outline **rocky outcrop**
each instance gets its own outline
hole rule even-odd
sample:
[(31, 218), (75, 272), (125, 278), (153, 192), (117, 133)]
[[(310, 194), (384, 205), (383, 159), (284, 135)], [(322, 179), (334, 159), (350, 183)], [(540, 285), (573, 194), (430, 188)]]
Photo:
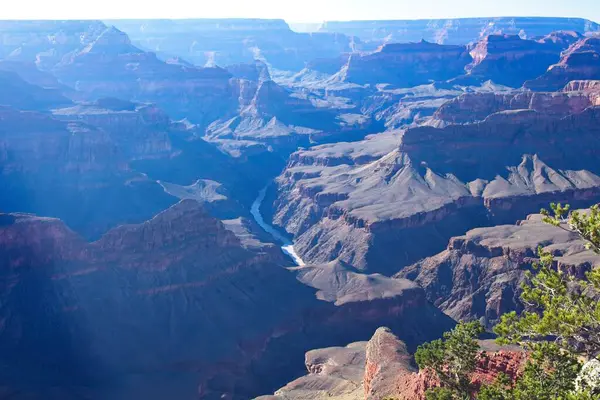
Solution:
[[(341, 110), (331, 106), (318, 104), (307, 97), (283, 87), (271, 80), (256, 82), (242, 82), (239, 100), (240, 105), (236, 116), (215, 121), (207, 128), (204, 138), (235, 157), (257, 154), (260, 150), (275, 153), (278, 157), (286, 158), (299, 147), (307, 147), (311, 144), (333, 142), (340, 140), (357, 140), (377, 131), (380, 126), (373, 119), (358, 113), (358, 110)], [(357, 111), (356, 115), (351, 113)]]
[(567, 92), (574, 91), (590, 91), (594, 92), (596, 91), (600, 91), (600, 80), (576, 80), (568, 83), (563, 90)]
[[(339, 259), (359, 269), (388, 273), (393, 273), (425, 256), (434, 254), (444, 248), (449, 238), (477, 226), (512, 222), (546, 206), (552, 201), (569, 202), (581, 207), (589, 205), (598, 200), (600, 180), (595, 162), (597, 155), (595, 136), (599, 107), (590, 107), (579, 113), (559, 118), (530, 110), (504, 111), (490, 115), (481, 122), (463, 125), (450, 125), (443, 128), (424, 127), (410, 128), (396, 139), (396, 148), (381, 156), (372, 158), (347, 155), (342, 158), (332, 156), (349, 145), (345, 144), (329, 146), (293, 155), (287, 168), (277, 180), (279, 197), (275, 202), (274, 222), (295, 236), (296, 250), (306, 262), (321, 263)], [(374, 137), (355, 148), (376, 148), (378, 137)], [(565, 157), (564, 148), (577, 157)]]
[(0, 26), (0, 58), (11, 61), (35, 63), (38, 68), (47, 71), (62, 60), (64, 56), (95, 41), (102, 32), (107, 28), (101, 21), (85, 20), (58, 21), (54, 20), (34, 21), (2, 20)]
[(351, 55), (347, 63), (340, 72), (344, 81), (362, 84), (376, 84), (386, 83), (398, 87), (410, 87), (428, 83), (432, 80), (447, 80), (463, 73), (464, 67), (472, 61), (465, 47), (460, 46), (440, 45), (422, 41), (417, 43), (404, 43), (386, 44), (373, 53), (362, 55), (355, 54)]
[[(41, 113), (20, 111), (10, 108), (0, 108), (0, 181), (5, 189), (0, 197), (0, 206), (3, 210), (30, 212), (62, 218), (72, 228), (89, 238), (98, 236), (119, 223), (143, 221), (175, 202), (174, 198), (166, 194), (158, 184), (144, 175), (131, 170), (129, 163), (136, 156), (141, 158), (169, 154), (169, 139), (164, 137), (177, 129), (167, 124), (160, 125), (151, 122), (150, 114), (144, 114), (147, 119), (146, 127), (138, 120), (145, 112), (114, 112), (101, 111), (91, 106), (75, 106), (82, 110), (87, 108), (89, 115), (69, 118), (65, 109), (65, 121)], [(126, 135), (138, 132), (139, 136), (133, 138)], [(90, 124), (98, 122), (98, 127)]]
[(167, 55), (177, 55), (186, 59), (199, 66), (212, 65), (223, 66), (260, 60), (265, 62), (277, 69), (299, 71), (304, 67), (306, 62), (317, 58), (334, 57), (343, 52), (349, 52), (358, 40), (335, 34), (313, 34), (293, 32), (284, 20), (251, 19), (190, 19), (188, 20), (119, 20), (110, 22), (126, 32), (145, 48)]
[[(0, 218), (0, 292), (3, 304), (0, 329), (2, 361), (11, 368), (11, 374), (1, 376), (0, 384), (29, 392), (50, 387), (65, 391), (65, 398), (76, 398), (76, 387), (88, 386), (89, 398), (136, 398), (163, 399), (167, 393), (180, 398), (199, 396), (203, 399), (244, 399), (278, 386), (297, 374), (302, 366), (299, 356), (312, 348), (365, 339), (382, 320), (391, 325), (413, 347), (421, 341), (434, 338), (453, 323), (427, 302), (423, 291), (411, 282), (375, 276), (373, 291), (367, 287), (370, 278), (353, 277), (344, 287), (332, 287), (346, 272), (324, 268), (320, 275), (335, 274), (325, 279), (309, 279), (310, 272), (299, 273), (286, 270), (287, 261), (275, 246), (242, 236), (241, 231), (210, 216), (193, 200), (184, 200), (142, 224), (120, 226), (108, 232), (97, 241), (88, 243), (57, 220), (19, 214), (3, 214)], [(45, 383), (37, 387), (30, 378), (32, 370)], [(329, 294), (322, 302), (312, 287)]]
[(387, 328), (379, 328), (366, 346), (366, 357), (364, 383), (365, 399), (371, 400), (393, 396), (400, 390), (405, 394), (410, 394), (410, 398), (423, 398), (426, 386), (420, 384), (419, 379), (415, 379), (417, 370), (413, 364), (412, 356), (408, 351), (405, 344), (401, 341)]
[(191, 122), (205, 125), (228, 112), (232, 112), (237, 106), (237, 93), (238, 83), (230, 80), (232, 75), (220, 68), (197, 68), (179, 64), (167, 63), (159, 60), (155, 54), (146, 52), (132, 45), (129, 36), (113, 27), (105, 29), (94, 41), (63, 58), (52, 70), (60, 81), (95, 98), (112, 97), (156, 103), (174, 119), (188, 118)]
[[(412, 356), (408, 351), (405, 343), (398, 339), (389, 328), (379, 328), (368, 342), (357, 342), (347, 346), (314, 350), (306, 354), (306, 366), (309, 373), (278, 390), (273, 396), (262, 396), (256, 400), (318, 400), (322, 399), (349, 400), (380, 400), (386, 398), (402, 400), (424, 400), (426, 390), (440, 385), (429, 371), (417, 371)], [(471, 379), (476, 387), (493, 382), (501, 372), (513, 379), (519, 374), (525, 359), (525, 354), (516, 348), (502, 348), (487, 341), (479, 341), (483, 351), (479, 355), (478, 365)]]
[(540, 42), (532, 40), (523, 40), (519, 35), (489, 35), (478, 42), (469, 52), (474, 61), (466, 68), (470, 75), (485, 80), (491, 80), (497, 83), (513, 87), (521, 87), (524, 82), (536, 78), (545, 73), (549, 66), (559, 61), (561, 51), (569, 45), (561, 41)]
[(255, 400), (278, 400), (282, 399), (291, 400), (326, 400), (360, 400), (364, 399), (363, 379), (365, 367), (365, 359), (367, 342), (356, 342), (344, 347), (334, 347), (322, 349), (312, 350), (306, 354), (305, 363), (308, 374), (291, 382), (277, 391), (273, 396), (260, 396)]
[(404, 42), (425, 40), (442, 44), (467, 44), (478, 40), (490, 34), (505, 34), (518, 35), (528, 39), (545, 36), (555, 31), (573, 31), (583, 33), (600, 31), (600, 26), (592, 21), (577, 18), (512, 17), (508, 18), (496, 17), (498, 18), (470, 18), (448, 19), (372, 21), (327, 21), (320, 28), (321, 32), (341, 33), (350, 36), (357, 36), (367, 43), (379, 44), (383, 42)]
[(461, 95), (443, 104), (433, 115), (433, 120), (437, 122), (436, 126), (442, 126), (449, 123), (454, 124), (461, 124), (481, 121), (492, 114), (505, 111), (530, 110), (552, 117), (562, 117), (583, 112), (587, 108), (600, 105), (600, 86), (596, 86), (594, 81), (573, 81), (560, 92), (524, 92), (501, 94), (503, 93), (469, 93)]
[(231, 73), (235, 78), (249, 80), (259, 82), (268, 81), (272, 79), (269, 72), (268, 67), (263, 61), (256, 60), (251, 63), (241, 63), (229, 65), (224, 68)]
[(590, 37), (581, 40), (573, 44), (566, 50), (562, 54), (559, 62), (549, 67), (545, 73), (536, 79), (525, 82), (524, 87), (535, 91), (559, 90), (573, 80), (595, 80), (600, 79), (600, 38), (596, 37)]
[(558, 266), (564, 268), (582, 273), (600, 262), (600, 257), (585, 248), (584, 243), (576, 235), (542, 222), (541, 216), (536, 214), (515, 225), (503, 225), (487, 228), (474, 229), (463, 236), (452, 238), (446, 250), (432, 257), (427, 258), (401, 271), (398, 276), (414, 280), (426, 290), (428, 299), (450, 316), (457, 320), (479, 320), (489, 327), (495, 326), (502, 314), (515, 310), (520, 311), (524, 307), (519, 299), (526, 270), (531, 270), (532, 263), (537, 260), (537, 248), (541, 246), (554, 255)]
[(53, 112), (54, 117), (61, 120), (82, 122), (99, 128), (105, 131), (128, 160), (163, 157), (169, 156), (173, 150), (169, 136), (169, 132), (177, 129), (166, 114), (156, 106), (144, 104), (138, 104), (116, 99), (104, 98), (94, 102), (78, 104), (72, 107), (56, 109)]

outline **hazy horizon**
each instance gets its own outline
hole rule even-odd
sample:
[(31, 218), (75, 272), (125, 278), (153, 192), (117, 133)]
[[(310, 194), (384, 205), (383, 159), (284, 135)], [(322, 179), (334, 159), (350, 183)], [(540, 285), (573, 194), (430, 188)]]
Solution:
[(171, 0), (167, 3), (150, 3), (146, 1), (134, 0), (124, 2), (120, 0), (105, 0), (101, 2), (92, 3), (75, 0), (57, 0), (50, 2), (39, 0), (24, 0), (4, 6), (2, 19), (100, 19), (104, 20), (117, 19), (202, 19), (239, 18), (282, 19), (291, 24), (316, 24), (327, 21), (376, 20), (398, 20), (509, 17), (567, 17), (588, 19), (600, 23), (600, 3), (596, 0), (581, 0), (569, 3), (553, 4), (543, 0), (506, 0), (499, 4), (492, 4), (475, 0), (422, 0), (418, 2), (402, 0), (306, 0), (296, 3), (273, 0), (257, 0), (253, 1), (235, 0), (216, 2), (201, 1), (191, 4), (184, 0)]

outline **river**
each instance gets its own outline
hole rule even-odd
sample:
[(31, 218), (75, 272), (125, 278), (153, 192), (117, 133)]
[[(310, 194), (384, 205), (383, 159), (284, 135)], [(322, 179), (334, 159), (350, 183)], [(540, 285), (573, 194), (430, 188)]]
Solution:
[(260, 208), (263, 201), (264, 201), (267, 190), (270, 185), (268, 185), (260, 191), (258, 196), (252, 205), (250, 210), (253, 217), (257, 224), (267, 232), (278, 242), (282, 244), (281, 248), (283, 252), (292, 258), (296, 265), (300, 266), (304, 266), (305, 264), (301, 257), (296, 252), (292, 242), (275, 228), (267, 223), (265, 221), (260, 212)]

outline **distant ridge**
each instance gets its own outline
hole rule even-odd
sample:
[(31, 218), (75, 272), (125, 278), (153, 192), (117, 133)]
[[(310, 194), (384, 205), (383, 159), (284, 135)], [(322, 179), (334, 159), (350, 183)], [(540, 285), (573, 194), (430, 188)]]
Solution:
[(491, 34), (516, 34), (524, 38), (544, 36), (554, 31), (575, 31), (583, 34), (600, 32), (600, 25), (590, 20), (581, 18), (543, 17), (484, 17), (478, 18), (401, 20), (327, 21), (322, 24), (317, 32), (339, 33), (351, 36), (357, 36), (362, 40), (368, 42), (408, 42), (424, 40), (441, 44), (465, 44), (473, 42), (484, 36)]

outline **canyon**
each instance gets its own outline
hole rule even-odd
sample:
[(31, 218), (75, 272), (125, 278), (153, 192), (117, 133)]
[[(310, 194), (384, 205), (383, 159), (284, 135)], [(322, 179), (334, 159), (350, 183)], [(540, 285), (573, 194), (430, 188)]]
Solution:
[[(554, 254), (559, 265), (582, 274), (600, 261), (572, 235), (543, 223), (537, 211), (555, 201), (583, 209), (600, 202), (600, 74), (598, 23), (574, 18), (476, 18), (439, 20), (326, 22), (312, 32), (296, 32), (283, 20), (249, 19), (69, 21), (0, 21), (0, 293), (0, 399), (123, 399), (338, 399), (342, 400), (423, 399), (425, 390), (438, 384), (413, 363), (416, 346), (437, 338), (461, 320), (479, 320), (490, 330), (503, 312), (523, 310), (518, 289), (542, 245)], [(519, 349), (498, 347), (486, 340), (476, 379), (487, 383), (500, 373), (516, 374), (525, 356)]]

